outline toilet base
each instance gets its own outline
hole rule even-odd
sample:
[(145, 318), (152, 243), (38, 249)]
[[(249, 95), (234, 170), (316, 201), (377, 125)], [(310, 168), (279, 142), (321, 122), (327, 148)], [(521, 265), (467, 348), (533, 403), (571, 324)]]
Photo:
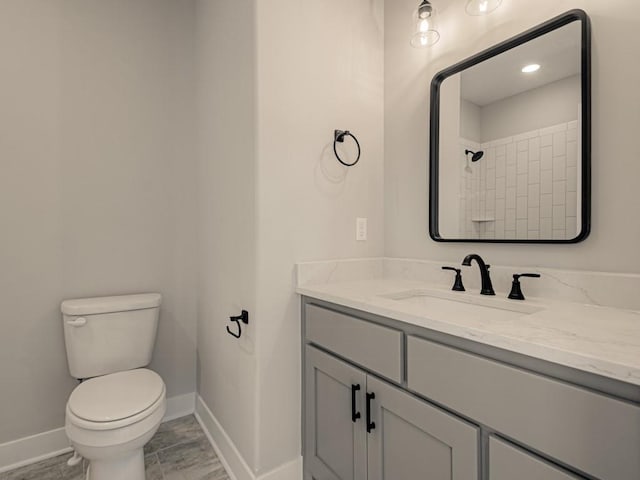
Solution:
[(128, 452), (123, 456), (114, 457), (102, 460), (90, 460), (86, 480), (145, 480), (145, 476), (144, 453), (142, 448)]

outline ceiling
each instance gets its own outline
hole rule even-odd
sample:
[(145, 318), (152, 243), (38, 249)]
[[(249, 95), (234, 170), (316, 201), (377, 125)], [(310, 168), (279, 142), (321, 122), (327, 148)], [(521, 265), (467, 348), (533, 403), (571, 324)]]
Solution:
[[(489, 59), (461, 72), (461, 97), (481, 107), (497, 101), (580, 73), (580, 45), (581, 39), (580, 22), (574, 22)], [(521, 72), (522, 67), (533, 62), (542, 66), (537, 72), (526, 74)]]

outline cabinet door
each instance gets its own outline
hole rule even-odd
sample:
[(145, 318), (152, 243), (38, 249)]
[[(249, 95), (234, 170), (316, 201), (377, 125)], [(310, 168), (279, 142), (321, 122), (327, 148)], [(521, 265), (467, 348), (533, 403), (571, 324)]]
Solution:
[(517, 477), (520, 480), (577, 480), (583, 477), (578, 477), (568, 473), (544, 461), (529, 453), (492, 436), (490, 438), (489, 449), (490, 455), (489, 466), (490, 480), (511, 480)]
[[(306, 346), (305, 403), (305, 433), (305, 474), (316, 480), (366, 480), (366, 431), (364, 427), (364, 393), (366, 389), (366, 375), (361, 371), (313, 347)], [(361, 418), (352, 421), (352, 389), (353, 385), (361, 387), (355, 393), (355, 408)]]
[(453, 416), (394, 387), (376, 379), (368, 377), (368, 392), (375, 394), (375, 398), (371, 402), (371, 416), (375, 426), (368, 435), (368, 480), (477, 480), (479, 472), (479, 429)]

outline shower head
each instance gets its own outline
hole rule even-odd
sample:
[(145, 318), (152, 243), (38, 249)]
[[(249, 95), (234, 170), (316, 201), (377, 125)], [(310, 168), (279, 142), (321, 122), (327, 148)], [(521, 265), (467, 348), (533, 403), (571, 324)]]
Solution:
[(465, 150), (465, 155), (472, 154), (471, 162), (476, 162), (480, 160), (483, 157), (484, 153), (483, 151), (474, 152), (470, 150)]

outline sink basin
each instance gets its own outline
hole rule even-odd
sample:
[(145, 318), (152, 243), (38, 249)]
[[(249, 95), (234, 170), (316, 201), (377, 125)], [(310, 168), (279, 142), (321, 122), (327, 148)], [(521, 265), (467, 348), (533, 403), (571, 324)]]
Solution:
[(515, 300), (510, 300), (492, 296), (482, 296), (473, 293), (419, 289), (403, 291), (379, 296), (409, 305), (421, 305), (431, 313), (449, 314), (459, 316), (471, 316), (475, 318), (485, 316), (493, 320), (511, 320), (543, 310), (540, 306)]

